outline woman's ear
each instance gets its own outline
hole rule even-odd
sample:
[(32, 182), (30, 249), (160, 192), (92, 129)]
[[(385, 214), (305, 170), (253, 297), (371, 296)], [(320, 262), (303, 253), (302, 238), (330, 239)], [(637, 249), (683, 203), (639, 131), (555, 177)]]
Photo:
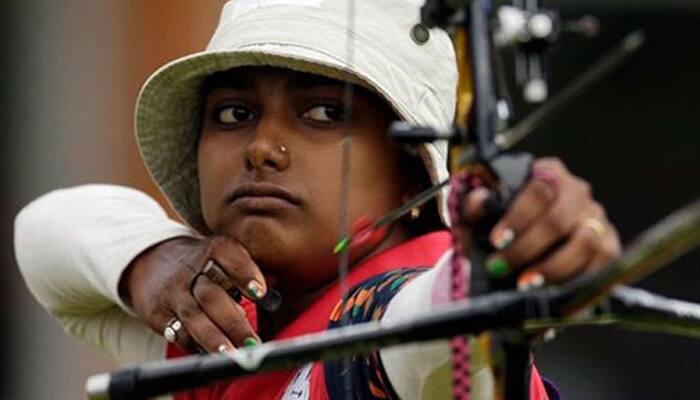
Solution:
[[(404, 152), (404, 156), (403, 165), (405, 165), (406, 177), (404, 184), (403, 194), (401, 200), (402, 205), (407, 203), (432, 186), (430, 176), (422, 159), (418, 153), (413, 147)], [(437, 201), (434, 199), (425, 203), (410, 210), (403, 219), (404, 224), (415, 234), (421, 234), (437, 230), (444, 229), (438, 212)]]

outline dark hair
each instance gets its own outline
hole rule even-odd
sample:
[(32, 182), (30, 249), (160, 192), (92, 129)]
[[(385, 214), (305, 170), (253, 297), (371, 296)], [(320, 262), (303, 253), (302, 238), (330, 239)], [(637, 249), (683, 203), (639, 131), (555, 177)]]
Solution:
[[(413, 219), (408, 214), (402, 219), (411, 237), (419, 236), (434, 231), (445, 229), (445, 226), (440, 218), (439, 209), (436, 198), (433, 198), (422, 206), (420, 214), (417, 218)], [(406, 167), (406, 173), (415, 179), (417, 194), (431, 187), (432, 182), (424, 162), (420, 156), (413, 151), (407, 151), (401, 161)]]

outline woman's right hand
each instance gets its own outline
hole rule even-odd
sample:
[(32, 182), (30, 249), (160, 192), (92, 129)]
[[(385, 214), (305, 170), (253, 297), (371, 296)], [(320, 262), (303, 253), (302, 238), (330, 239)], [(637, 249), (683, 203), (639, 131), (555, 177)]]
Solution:
[[(207, 261), (215, 261), (228, 276), (230, 282), (244, 295), (255, 302), (267, 293), (265, 279), (245, 248), (233, 238), (217, 236), (205, 239), (187, 238), (176, 238), (161, 243), (147, 250), (133, 260), (123, 276), (120, 285), (120, 293), (126, 302), (131, 304), (139, 318), (161, 336), (169, 322), (175, 317), (182, 322), (183, 328), (178, 331), (176, 343), (181, 348), (192, 351), (198, 347), (209, 352), (230, 350), (243, 345), (247, 341), (259, 339), (246, 318), (244, 309), (220, 286), (214, 283), (208, 276), (201, 273)], [(256, 287), (260, 290), (249, 290)]]

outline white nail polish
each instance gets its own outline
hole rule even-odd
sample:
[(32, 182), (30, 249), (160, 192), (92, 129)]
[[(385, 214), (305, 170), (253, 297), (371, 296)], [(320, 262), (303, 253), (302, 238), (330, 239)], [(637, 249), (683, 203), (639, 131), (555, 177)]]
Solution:
[(496, 240), (494, 247), (499, 250), (503, 250), (508, 248), (511, 245), (515, 238), (515, 232), (511, 229), (508, 228), (503, 230), (500, 236)]
[(219, 353), (227, 353), (233, 350), (228, 346), (224, 344), (221, 344), (217, 349)]

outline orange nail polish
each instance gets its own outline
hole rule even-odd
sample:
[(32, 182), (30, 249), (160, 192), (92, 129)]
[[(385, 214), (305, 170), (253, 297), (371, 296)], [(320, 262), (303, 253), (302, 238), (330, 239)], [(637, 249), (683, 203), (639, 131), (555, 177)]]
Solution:
[(534, 271), (527, 271), (522, 273), (519, 277), (517, 282), (517, 286), (519, 290), (524, 291), (535, 289), (542, 287), (545, 283), (545, 278), (541, 273)]

